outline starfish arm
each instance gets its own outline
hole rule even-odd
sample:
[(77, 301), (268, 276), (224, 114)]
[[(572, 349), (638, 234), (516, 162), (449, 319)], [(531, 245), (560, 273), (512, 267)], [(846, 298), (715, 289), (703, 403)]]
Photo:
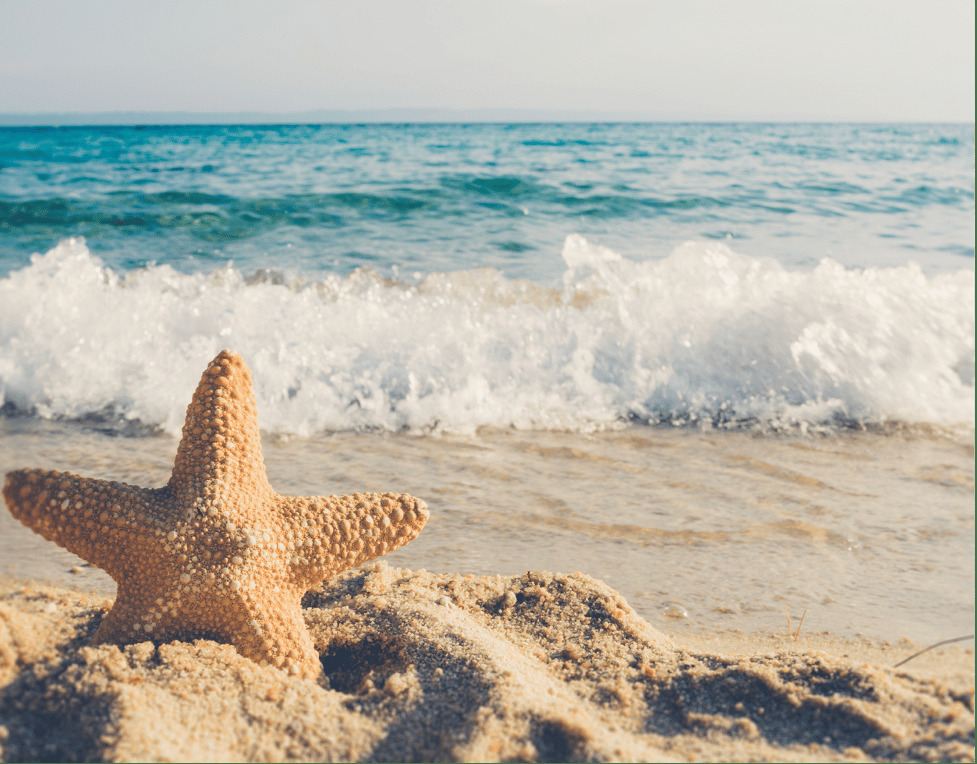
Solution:
[(40, 535), (104, 570), (117, 580), (138, 547), (137, 540), (156, 534), (146, 513), (150, 490), (120, 483), (80, 477), (69, 473), (38, 470), (18, 470), (7, 474), (3, 492), (4, 499), (12, 515)]
[(241, 655), (261, 664), (271, 665), (298, 676), (313, 678), (321, 672), (321, 664), (301, 612), (300, 595), (295, 592), (263, 589), (258, 597), (253, 592), (221, 597), (206, 602), (191, 596), (177, 602), (171, 597), (162, 601), (153, 599), (154, 591), (144, 596), (121, 589), (119, 596), (93, 637), (92, 644), (129, 644), (149, 639), (158, 643), (176, 640), (212, 639), (219, 642), (233, 645)]
[(107, 644), (122, 645), (136, 643), (150, 638), (150, 633), (142, 630), (145, 622), (144, 616), (151, 612), (147, 599), (129, 588), (120, 586), (117, 593), (117, 597), (111, 608), (100, 624), (91, 641), (92, 645)]
[(250, 596), (241, 600), (243, 618), (236, 618), (233, 637), (227, 641), (235, 646), (240, 654), (260, 664), (272, 665), (294, 675), (313, 679), (321, 673), (321, 663), (302, 614), (300, 596), (291, 596), (283, 592), (271, 593), (264, 591), (260, 600)]
[(244, 496), (263, 496), (272, 494), (267, 481), (261, 449), (256, 406), (250, 371), (239, 355), (225, 350), (218, 355), (204, 372), (189, 405), (169, 487), (181, 501), (218, 500), (233, 506)]
[(298, 498), (281, 497), (280, 510), (286, 522), (292, 581), (300, 588), (308, 589), (318, 584), (325, 578), (384, 555), (408, 543), (418, 535), (430, 515), (424, 502), (406, 494), (386, 494), (365, 493), (342, 496)]

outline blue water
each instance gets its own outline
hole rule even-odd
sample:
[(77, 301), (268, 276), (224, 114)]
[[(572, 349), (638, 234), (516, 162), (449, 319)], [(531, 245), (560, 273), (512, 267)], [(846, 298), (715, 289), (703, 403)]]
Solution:
[(914, 259), (929, 272), (971, 267), (974, 251), (974, 143), (971, 125), (570, 124), (566, 125), (383, 125), (40, 128), (0, 129), (0, 273), (16, 269), (68, 236), (84, 236), (90, 248), (110, 267), (127, 270), (152, 262), (171, 264), (183, 273), (211, 269), (231, 260), (244, 272), (267, 268), (315, 276), (370, 265), (388, 276), (396, 266), (425, 273), (491, 266), (508, 276), (548, 282), (563, 273), (559, 253), (566, 235), (577, 232), (636, 261), (665, 256), (687, 239), (725, 240), (744, 255), (772, 257), (789, 266), (811, 266), (828, 256), (847, 266), (899, 265)]
[[(0, 128), (0, 404), (5, 411), (55, 417), (115, 416), (177, 431), (186, 393), (209, 358), (226, 345), (242, 353), (255, 370), (266, 427), (291, 432), (361, 429), (470, 431), (484, 425), (583, 430), (634, 422), (768, 427), (905, 422), (973, 425), (974, 139), (970, 125), (570, 124), (566, 125), (391, 125)], [(169, 388), (153, 378), (151, 368), (169, 368)]]

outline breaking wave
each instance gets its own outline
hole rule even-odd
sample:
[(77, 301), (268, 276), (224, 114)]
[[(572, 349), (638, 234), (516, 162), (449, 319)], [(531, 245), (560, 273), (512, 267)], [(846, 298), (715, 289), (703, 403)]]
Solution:
[(183, 274), (164, 264), (119, 273), (105, 266), (80, 239), (69, 239), (0, 280), (0, 403), (7, 414), (73, 419), (98, 418), (139, 423), (178, 433), (192, 392), (206, 363), (223, 347), (239, 351), (253, 370), (261, 425), (269, 431), (299, 434), (348, 430), (472, 432), (484, 426), (586, 431), (635, 423), (747, 427), (766, 431), (899, 424), (974, 427), (974, 271), (927, 276), (917, 267), (848, 269), (826, 258), (812, 270), (788, 270), (771, 260), (743, 256), (721, 243), (686, 242), (664, 259), (637, 263), (573, 234), (564, 242), (562, 286), (549, 287), (504, 276), (492, 268), (437, 273), (393, 281), (367, 269), (309, 282), (265, 270), (248, 275), (229, 266), (209, 273)]

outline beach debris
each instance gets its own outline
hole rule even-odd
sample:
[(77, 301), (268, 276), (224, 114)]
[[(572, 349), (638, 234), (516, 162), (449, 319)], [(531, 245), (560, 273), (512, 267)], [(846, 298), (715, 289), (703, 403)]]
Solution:
[(688, 618), (688, 611), (684, 606), (676, 602), (669, 602), (662, 612), (665, 617), (675, 620), (683, 620)]
[(907, 663), (917, 657), (931, 650), (941, 646), (971, 639), (974, 639), (975, 635), (973, 634), (966, 635), (941, 641), (930, 645), (921, 650), (920, 650), (899, 662), (893, 665), (893, 668), (897, 668)]
[(281, 496), (268, 484), (263, 460), (250, 370), (238, 354), (223, 350), (207, 367), (190, 403), (171, 478), (164, 488), (150, 489), (54, 471), (20, 470), (8, 473), (2, 493), (11, 513), (29, 528), (106, 571), (118, 583), (118, 597), (95, 634), (92, 644), (184, 641), (205, 638), (233, 645), (244, 657), (311, 679), (321, 674), (321, 664), (301, 612), (302, 594), (328, 577), (384, 555), (416, 538), (429, 516), (425, 503), (411, 496), (394, 493), (302, 498)]
[(789, 639), (793, 641), (797, 639), (799, 636), (807, 610), (805, 609), (798, 624), (796, 631), (792, 631), (790, 614), (788, 606), (785, 603), (785, 609), (787, 620), (787, 635)]

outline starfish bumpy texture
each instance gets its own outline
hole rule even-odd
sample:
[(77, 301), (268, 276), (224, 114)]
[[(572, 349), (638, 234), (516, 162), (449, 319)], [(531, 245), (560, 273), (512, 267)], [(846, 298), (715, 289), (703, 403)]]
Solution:
[(245, 657), (312, 679), (322, 669), (300, 609), (303, 594), (326, 578), (390, 552), (415, 538), (429, 517), (425, 503), (408, 495), (390, 493), (300, 498), (277, 495), (266, 480), (250, 372), (239, 356), (224, 350), (203, 374), (188, 410), (171, 478), (165, 488), (151, 489), (53, 471), (21, 470), (9, 473), (2, 493), (11, 513), (29, 528), (106, 571), (117, 583), (118, 597), (93, 638), (93, 643), (126, 644), (148, 640), (158, 643), (205, 638), (232, 644)]

